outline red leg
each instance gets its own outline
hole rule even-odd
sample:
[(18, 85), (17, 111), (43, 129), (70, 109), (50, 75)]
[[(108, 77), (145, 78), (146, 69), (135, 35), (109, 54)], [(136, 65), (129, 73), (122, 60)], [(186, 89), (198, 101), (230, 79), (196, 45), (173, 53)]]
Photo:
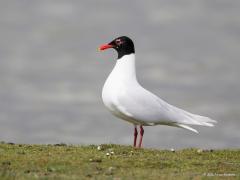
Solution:
[(135, 124), (134, 129), (134, 147), (136, 147), (137, 135), (138, 135), (137, 126)]
[(141, 124), (140, 129), (140, 139), (138, 147), (141, 148), (142, 146), (142, 141), (144, 133), (144, 130)]

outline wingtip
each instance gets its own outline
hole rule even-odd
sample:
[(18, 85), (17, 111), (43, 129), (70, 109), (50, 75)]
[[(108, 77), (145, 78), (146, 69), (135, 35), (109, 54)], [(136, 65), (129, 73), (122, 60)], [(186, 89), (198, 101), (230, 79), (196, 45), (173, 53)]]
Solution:
[(177, 124), (176, 123), (177, 127), (182, 127), (180, 128), (186, 129), (190, 131), (195, 132), (197, 134), (199, 134), (199, 132), (195, 129), (189, 126), (182, 124)]

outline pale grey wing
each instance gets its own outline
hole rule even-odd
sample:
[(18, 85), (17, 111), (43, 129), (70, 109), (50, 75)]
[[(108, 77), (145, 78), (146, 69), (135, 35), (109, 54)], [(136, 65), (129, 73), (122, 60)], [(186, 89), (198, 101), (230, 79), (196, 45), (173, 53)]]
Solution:
[(146, 90), (140, 86), (141, 87), (130, 88), (124, 93), (121, 94), (117, 99), (117, 107), (121, 112), (134, 119), (145, 122), (146, 123), (153, 124), (157, 124), (161, 123), (163, 124), (167, 124), (175, 122), (175, 118), (173, 116), (171, 112), (172, 110), (168, 104), (157, 97), (157, 96)]
[(151, 125), (157, 124), (161, 124), (181, 126), (181, 128), (184, 124), (193, 125), (212, 126), (216, 121), (206, 117), (190, 113), (181, 109), (171, 105), (161, 99), (152, 93), (148, 91), (140, 86), (136, 86), (138, 87), (130, 88), (124, 93), (118, 97), (118, 101), (117, 108), (124, 114), (134, 119), (145, 122), (147, 124)]

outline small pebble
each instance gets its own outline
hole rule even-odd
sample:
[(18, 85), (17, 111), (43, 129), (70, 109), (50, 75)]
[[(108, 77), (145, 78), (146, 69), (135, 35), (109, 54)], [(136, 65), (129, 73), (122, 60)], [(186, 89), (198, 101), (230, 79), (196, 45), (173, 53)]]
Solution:
[(114, 167), (109, 167), (106, 173), (106, 175), (113, 175), (113, 173), (115, 169)]
[(36, 178), (39, 178), (39, 176), (35, 173), (32, 175)]
[(98, 151), (101, 151), (102, 149), (101, 145), (100, 147), (99, 145), (97, 148)]
[(199, 149), (198, 148), (197, 153), (202, 153), (203, 151), (203, 149)]
[(171, 148), (170, 150), (171, 152), (175, 152), (175, 149)]
[(112, 171), (116, 168), (113, 167), (109, 167), (108, 170)]

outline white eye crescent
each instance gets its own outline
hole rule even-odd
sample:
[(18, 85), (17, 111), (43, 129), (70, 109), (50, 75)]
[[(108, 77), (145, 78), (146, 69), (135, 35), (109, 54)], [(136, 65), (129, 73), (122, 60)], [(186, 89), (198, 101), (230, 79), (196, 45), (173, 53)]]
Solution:
[(121, 45), (123, 42), (119, 39), (118, 39), (114, 42), (118, 45)]

